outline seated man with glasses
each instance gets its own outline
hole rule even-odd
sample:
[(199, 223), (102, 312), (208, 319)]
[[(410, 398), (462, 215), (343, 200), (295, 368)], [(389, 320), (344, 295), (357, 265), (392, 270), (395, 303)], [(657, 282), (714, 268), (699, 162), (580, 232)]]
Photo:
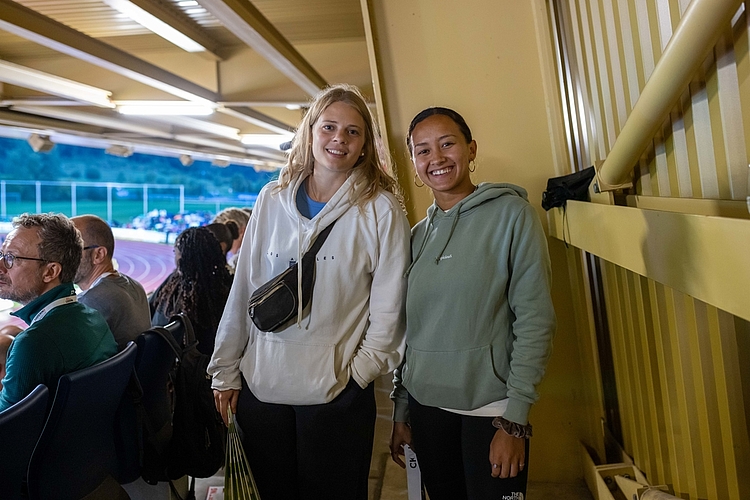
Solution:
[(25, 397), (39, 384), (45, 384), (54, 394), (59, 376), (91, 366), (116, 354), (117, 345), (106, 322), (100, 313), (78, 302), (73, 284), (73, 279), (80, 264), (83, 244), (80, 233), (68, 218), (60, 214), (25, 214), (13, 220), (13, 227), (0, 248), (0, 297), (16, 301), (25, 306), (12, 314), (30, 325), (15, 337), (7, 353), (6, 371), (0, 392), (0, 411), (5, 410)]
[(111, 227), (102, 219), (93, 215), (82, 215), (71, 219), (83, 237), (84, 245), (81, 263), (73, 281), (84, 291), (78, 295), (80, 302), (99, 311), (103, 315), (111, 330), (120, 349), (124, 348), (129, 341), (133, 341), (142, 333), (151, 328), (151, 315), (147, 297), (142, 285), (126, 275), (115, 270), (112, 259), (114, 253), (115, 241)]

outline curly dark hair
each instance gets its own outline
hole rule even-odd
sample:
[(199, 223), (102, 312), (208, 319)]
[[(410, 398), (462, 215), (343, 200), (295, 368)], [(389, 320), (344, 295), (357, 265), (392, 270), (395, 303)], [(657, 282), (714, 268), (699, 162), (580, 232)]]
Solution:
[(206, 227), (192, 227), (182, 232), (175, 241), (175, 249), (179, 254), (177, 269), (167, 279), (157, 291), (154, 299), (155, 309), (167, 317), (183, 311), (194, 326), (199, 342), (199, 348), (202, 352), (212, 350), (214, 337), (225, 306), (231, 285), (232, 279), (226, 266), (226, 260), (218, 241)]

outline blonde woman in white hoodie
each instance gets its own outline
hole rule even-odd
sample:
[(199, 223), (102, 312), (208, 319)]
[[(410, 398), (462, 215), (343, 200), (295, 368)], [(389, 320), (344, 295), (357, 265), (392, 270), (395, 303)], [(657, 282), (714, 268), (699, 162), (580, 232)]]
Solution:
[[(388, 172), (389, 164), (381, 149), (376, 125), (359, 90), (344, 84), (326, 88), (315, 98), (297, 130), (288, 159), (277, 180), (261, 189), (245, 235), (253, 243), (242, 249), (237, 267), (234, 282), (217, 334), (214, 353), (209, 367), (216, 404), (225, 420), (230, 406), (245, 434), (244, 446), (263, 500), (326, 499), (365, 500), (376, 413), (373, 380), (399, 366), (404, 350), (404, 322), (405, 272), (410, 259), (409, 226), (397, 194), (397, 184)], [(299, 262), (319, 233), (333, 221), (337, 222), (316, 257), (312, 303), (293, 321), (277, 332), (259, 331), (248, 316), (247, 307), (251, 293), (295, 262)]]

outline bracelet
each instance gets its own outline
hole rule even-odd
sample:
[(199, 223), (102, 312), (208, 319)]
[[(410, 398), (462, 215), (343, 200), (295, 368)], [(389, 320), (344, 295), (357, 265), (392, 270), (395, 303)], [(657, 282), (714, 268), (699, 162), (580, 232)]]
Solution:
[(529, 439), (532, 435), (532, 424), (522, 425), (508, 420), (502, 417), (495, 417), (492, 422), (494, 428), (501, 429), (511, 436), (518, 438), (522, 438)]

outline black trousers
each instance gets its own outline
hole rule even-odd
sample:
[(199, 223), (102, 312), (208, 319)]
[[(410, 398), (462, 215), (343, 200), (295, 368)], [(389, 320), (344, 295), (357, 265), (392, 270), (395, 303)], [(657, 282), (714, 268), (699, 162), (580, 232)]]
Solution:
[(350, 380), (345, 390), (329, 403), (316, 405), (298, 406), (265, 403), (258, 400), (248, 388), (244, 379), (237, 407), (237, 421), (243, 432), (243, 445), (262, 500), (368, 500), (368, 478), (373, 444), (376, 409), (373, 383), (363, 390), (354, 380)]
[(437, 408), (422, 405), (410, 395), (409, 400), (410, 421), (412, 430), (412, 441), (421, 471), (423, 482), (431, 500), (520, 500), (525, 498), (529, 464), (529, 441), (526, 441), (526, 460), (524, 470), (514, 478), (493, 478), (489, 455), (490, 444), (497, 430), (491, 423), (492, 417), (464, 416)]

